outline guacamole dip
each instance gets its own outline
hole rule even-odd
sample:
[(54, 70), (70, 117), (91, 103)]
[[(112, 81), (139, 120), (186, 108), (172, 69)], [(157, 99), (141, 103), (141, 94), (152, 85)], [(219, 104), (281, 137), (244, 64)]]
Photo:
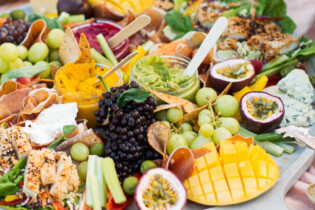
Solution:
[(137, 62), (133, 68), (133, 76), (141, 85), (145, 87), (149, 87), (158, 91), (164, 91), (162, 90), (173, 91), (178, 91), (186, 86), (186, 82), (192, 77), (183, 76), (184, 69), (179, 66), (177, 67), (175, 62), (173, 66), (171, 66), (166, 58), (161, 57), (158, 55), (150, 55), (145, 57), (144, 57)]

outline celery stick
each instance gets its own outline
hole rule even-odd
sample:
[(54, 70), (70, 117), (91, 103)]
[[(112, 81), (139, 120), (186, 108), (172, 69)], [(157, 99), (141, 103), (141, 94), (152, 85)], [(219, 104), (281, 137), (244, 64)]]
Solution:
[(97, 178), (97, 176), (95, 175), (90, 175), (88, 178), (89, 181), (91, 185), (92, 196), (93, 202), (93, 210), (100, 210), (102, 209), (101, 206), (100, 194), (99, 185)]
[(285, 150), (281, 147), (275, 144), (268, 141), (261, 142), (255, 141), (256, 144), (260, 146), (264, 149), (266, 150), (266, 152), (272, 155), (277, 157), (281, 156), (284, 151)]
[(258, 135), (242, 127), (240, 127), (240, 129), (238, 133), (239, 134), (244, 137), (254, 137)]
[(105, 64), (108, 65), (112, 65), (110, 61), (107, 59), (101, 54), (96, 50), (93, 48), (91, 48), (91, 52), (92, 56), (97, 63)]
[(98, 157), (96, 159), (96, 171), (97, 181), (99, 188), (99, 193), (101, 206), (104, 207), (106, 206), (107, 199), (106, 198), (107, 191), (106, 187), (106, 183), (103, 176), (102, 164), (101, 163), (102, 158)]
[(68, 23), (75, 22), (80, 22), (85, 20), (85, 16), (82, 14), (80, 15), (72, 15), (68, 17)]
[(275, 142), (273, 143), (279, 146), (285, 150), (283, 151), (289, 154), (293, 153), (295, 151), (295, 147), (292, 146), (281, 142)]
[(109, 60), (109, 61), (115, 65), (118, 63), (118, 62), (114, 54), (111, 49), (106, 40), (102, 34), (98, 34), (96, 37), (104, 53)]
[(67, 23), (68, 21), (69, 15), (70, 17), (69, 13), (63, 11), (63, 13), (62, 11), (60, 15), (59, 16), (58, 21), (62, 23), (63, 24)]
[(119, 180), (116, 171), (113, 159), (109, 158), (106, 158), (102, 159), (102, 164), (103, 174), (107, 185), (115, 202), (115, 203), (120, 204), (125, 202), (126, 201), (126, 197), (119, 182)]
[(96, 174), (96, 167), (95, 169), (96, 161), (96, 155), (89, 155), (88, 164), (87, 174), (86, 189), (86, 204), (89, 206), (93, 206), (92, 186), (91, 185), (89, 177)]
[(283, 55), (279, 57), (272, 62), (270, 62), (263, 66), (262, 71), (263, 72), (267, 70), (277, 66), (284, 63), (289, 60), (289, 57), (287, 55)]

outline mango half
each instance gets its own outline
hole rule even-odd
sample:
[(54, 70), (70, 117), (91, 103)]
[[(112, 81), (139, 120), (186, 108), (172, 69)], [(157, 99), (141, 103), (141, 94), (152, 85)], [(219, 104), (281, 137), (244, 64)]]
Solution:
[(276, 182), (279, 176), (279, 169), (270, 155), (266, 153), (264, 149), (257, 145), (243, 141), (241, 135), (236, 138), (232, 136), (233, 140), (226, 140), (221, 143), (219, 148), (216, 148), (212, 142), (204, 146), (210, 151), (203, 156), (196, 159), (195, 162), (195, 167), (191, 176), (184, 181), (184, 185), (187, 191), (187, 198), (194, 202), (206, 205), (215, 206), (221, 206), (237, 204), (250, 200), (262, 194), (271, 188)]

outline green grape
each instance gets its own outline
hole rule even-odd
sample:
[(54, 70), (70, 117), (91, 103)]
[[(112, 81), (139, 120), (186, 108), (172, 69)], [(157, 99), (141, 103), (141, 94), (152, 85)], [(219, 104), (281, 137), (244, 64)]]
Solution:
[(48, 64), (53, 65), (61, 67), (63, 65), (58, 61), (53, 61)]
[(240, 126), (239, 122), (234, 118), (230, 117), (221, 117), (217, 120), (219, 121), (219, 126), (222, 127), (223, 127), (230, 131), (231, 134), (234, 135), (239, 132)]
[(28, 55), (28, 60), (33, 63), (37, 63), (36, 62), (45, 60), (45, 59), (48, 55), (49, 54), (49, 50), (46, 44), (40, 42), (38, 43), (33, 44), (29, 50)]
[(203, 88), (202, 88), (197, 92), (196, 97), (196, 101), (199, 106), (203, 106), (207, 104), (217, 97), (217, 94), (215, 90), (211, 88), (205, 87)]
[(0, 56), (5, 62), (10, 63), (16, 61), (18, 59), (19, 53), (17, 48), (14, 44), (10, 43), (5, 43), (0, 46)]
[(192, 143), (190, 147), (192, 149), (194, 149), (202, 147), (206, 144), (211, 142), (212, 140), (212, 138), (210, 137), (205, 137), (201, 135), (197, 137)]
[(170, 155), (176, 148), (180, 147), (185, 146), (187, 147), (188, 145), (186, 141), (183, 137), (182, 135), (178, 134), (174, 134), (170, 136), (169, 139), (167, 146), (167, 153)]
[(88, 162), (86, 161), (84, 161), (80, 163), (78, 167), (78, 173), (81, 180), (84, 181), (86, 180), (87, 172), (87, 168)]
[(76, 143), (71, 147), (70, 152), (72, 158), (77, 161), (83, 161), (87, 160), (87, 159), (89, 155), (89, 149), (85, 144), (78, 142), (80, 143)]
[(34, 65), (47, 65), (47, 69), (43, 72), (39, 73), (41, 74), (41, 78), (42, 78), (44, 79), (49, 77), (51, 73), (51, 66), (45, 61), (39, 61)]
[(155, 114), (155, 118), (162, 121), (167, 121), (166, 114), (166, 110), (161, 110), (163, 111), (160, 111)]
[(28, 61), (24, 61), (23, 64), (23, 66), (33, 66), (33, 64), (32, 63)]
[(200, 134), (205, 137), (211, 137), (213, 135), (214, 131), (214, 130), (213, 126), (209, 123), (205, 123), (201, 125), (199, 131)]
[(58, 50), (52, 50), (50, 53), (49, 57), (50, 61), (60, 61), (59, 52)]
[(24, 63), (23, 62), (20, 58), (18, 58), (13, 62), (9, 63), (9, 69), (17, 69), (23, 67)]
[(231, 117), (235, 115), (239, 108), (239, 104), (237, 100), (237, 99), (230, 95), (223, 95), (217, 99), (214, 107), (215, 107), (216, 114), (217, 113), (224, 117)]
[(178, 126), (178, 128), (181, 133), (188, 131), (192, 131), (193, 129), (190, 123), (186, 122), (182, 123), (182, 124)]
[(139, 181), (138, 178), (131, 176), (129, 177), (127, 177), (123, 182), (123, 188), (126, 193), (126, 194), (131, 195), (133, 195), (135, 191), (137, 185)]
[(166, 116), (167, 120), (173, 123), (177, 123), (181, 118), (182, 116), (183, 118), (183, 111), (181, 109), (177, 108), (170, 108), (172, 109), (168, 109), (166, 113)]
[(172, 128), (170, 122), (166, 121), (161, 121), (161, 122), (166, 124), (170, 130)]
[(49, 48), (53, 49), (57, 49), (59, 48), (62, 41), (64, 37), (64, 31), (63, 31), (60, 29), (53, 29), (48, 33), (47, 38), (47, 43), (49, 47)]
[(154, 161), (150, 160), (146, 160), (142, 162), (140, 166), (140, 170), (143, 175), (147, 170), (154, 168), (158, 167), (157, 166), (157, 165)]
[(210, 117), (206, 115), (203, 115), (199, 117), (198, 120), (198, 125), (200, 126), (204, 124), (205, 123), (211, 123), (211, 118)]
[(213, 139), (214, 143), (217, 145), (223, 140), (228, 139), (228, 138), (232, 137), (232, 135), (229, 130), (225, 129), (227, 128), (219, 127), (214, 130)]
[(1, 74), (5, 73), (9, 70), (8, 65), (0, 56), (0, 74)]
[(93, 144), (90, 149), (90, 154), (92, 155), (96, 155), (100, 157), (103, 157), (105, 152), (104, 144), (100, 143), (95, 143), (97, 144)]
[(23, 60), (25, 60), (26, 59), (28, 55), (28, 51), (26, 47), (22, 45), (18, 45), (20, 46), (17, 46), (18, 52), (19, 53), (18, 57)]
[(211, 118), (212, 115), (209, 109), (205, 109), (203, 110), (198, 114), (198, 118), (199, 118), (203, 115), (209, 116)]
[(182, 135), (185, 140), (186, 140), (188, 147), (190, 147), (192, 143), (197, 137), (198, 136), (197, 133), (196, 133), (193, 131), (185, 131)]

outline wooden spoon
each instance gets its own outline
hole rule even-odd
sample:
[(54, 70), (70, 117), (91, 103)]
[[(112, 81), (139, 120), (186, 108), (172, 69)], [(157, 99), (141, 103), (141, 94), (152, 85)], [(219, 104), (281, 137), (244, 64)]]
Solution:
[(151, 22), (151, 18), (149, 16), (145, 15), (142, 15), (138, 17), (124, 28), (119, 32), (109, 39), (108, 43), (110, 47), (114, 47), (121, 42), (134, 34), (146, 26)]
[(213, 26), (202, 43), (197, 52), (192, 59), (187, 67), (184, 72), (184, 76), (191, 76), (195, 73), (202, 62), (205, 58), (206, 56), (217, 41), (226, 28), (228, 23), (228, 19), (224, 17), (220, 17), (214, 24)]
[[(119, 69), (124, 66), (132, 60), (132, 58), (133, 58), (140, 52), (136, 51), (134, 52), (133, 52), (126, 57), (117, 64), (109, 71), (102, 76), (103, 80), (105, 78)], [(104, 67), (108, 67), (107, 65), (101, 64), (95, 64), (98, 66), (104, 68)], [(94, 84), (98, 83), (100, 80), (98, 79)]]

